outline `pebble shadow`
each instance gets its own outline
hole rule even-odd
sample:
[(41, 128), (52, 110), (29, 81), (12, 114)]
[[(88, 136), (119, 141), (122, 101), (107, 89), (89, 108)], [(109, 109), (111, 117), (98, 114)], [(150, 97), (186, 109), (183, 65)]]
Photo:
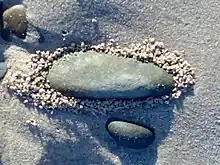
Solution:
[[(2, 57), (2, 55), (7, 48), (12, 45), (17, 45), (15, 46), (21, 47), (28, 50), (29, 52), (33, 52), (33, 54), (36, 50), (53, 51), (57, 48), (61, 47), (68, 46), (72, 43), (79, 43), (83, 42), (87, 44), (94, 44), (98, 43), (102, 40), (103, 36), (103, 35), (99, 30), (99, 29), (98, 25), (95, 25), (91, 26), (90, 23), (86, 22), (81, 22), (77, 24), (77, 28), (81, 29), (81, 33), (77, 34), (75, 35), (77, 36), (66, 36), (65, 41), (62, 33), (59, 34), (54, 32), (48, 31), (48, 30), (31, 25), (29, 26), (29, 30), (25, 40), (22, 40), (18, 38), (12, 34), (8, 37), (10, 37), (10, 41), (6, 41), (2, 39), (0, 39), (0, 43), (2, 44), (1, 55)], [(90, 34), (86, 33), (86, 28), (92, 28), (92, 29)], [(92, 35), (93, 36), (92, 41), (88, 39), (85, 39), (86, 37), (89, 38), (88, 35)]]
[[(65, 46), (71, 44), (72, 42), (79, 43), (83, 42), (87, 44), (95, 44), (100, 43), (104, 41), (109, 37), (107, 33), (103, 28), (104, 23), (116, 23), (120, 25), (124, 25), (130, 27), (131, 25), (131, 16), (125, 13), (133, 13), (135, 12), (123, 5), (123, 10), (120, 10), (116, 3), (108, 2), (98, 1), (77, 0), (77, 7), (76, 20), (69, 30), (70, 31), (65, 31), (68, 29), (60, 29), (60, 32), (53, 32), (42, 27), (38, 27), (36, 22), (32, 20), (29, 21), (29, 25), (27, 33), (28, 33), (25, 40), (22, 40), (16, 37), (12, 34), (5, 40), (9, 41), (5, 43), (0, 41), (1, 43), (5, 45), (5, 49), (11, 45), (16, 45), (26, 49), (31, 52), (38, 50), (54, 50), (59, 47)], [(9, 0), (4, 2), (3, 10), (7, 9), (7, 8), (17, 4), (22, 4), (22, 0)], [(68, 25), (68, 22), (63, 22), (64, 24), (67, 23)], [(95, 20), (98, 19), (99, 21)]]
[[(72, 113), (59, 110), (55, 112), (52, 115), (48, 112), (44, 110), (39, 110), (39, 113), (46, 113), (50, 120), (57, 121), (62, 129), (66, 131), (69, 137), (74, 137), (79, 140), (76, 141), (68, 139), (62, 140), (55, 138), (53, 134), (44, 133), (40, 128), (33, 127), (29, 127), (32, 134), (40, 139), (44, 148), (44, 153), (39, 162), (39, 165), (44, 164), (53, 165), (56, 161), (56, 164), (75, 164), (73, 163), (81, 164), (101, 164), (110, 165), (117, 164), (128, 165), (139, 164), (152, 165), (156, 164), (157, 158), (157, 148), (168, 135), (169, 133), (173, 118), (174, 103), (167, 105), (160, 105), (156, 107), (142, 108), (137, 108), (124, 111), (120, 111), (115, 113), (110, 113), (107, 115), (93, 116), (89, 114), (80, 114), (80, 116)], [(105, 123), (109, 117), (116, 117), (140, 123), (151, 127), (155, 130), (156, 138), (154, 143), (145, 149), (137, 150), (129, 149), (118, 146), (105, 130)]]
[[(48, 133), (47, 133), (40, 128), (35, 126), (29, 125), (29, 129), (32, 133), (35, 136), (39, 138), (41, 142), (44, 147), (44, 154), (37, 164), (41, 165), (46, 164), (51, 165), (55, 164), (60, 165), (58, 164), (63, 165), (63, 164), (67, 165), (76, 164), (83, 165), (90, 164), (93, 160), (95, 163), (95, 160), (104, 161), (102, 158), (97, 155), (92, 154), (92, 152), (92, 150), (88, 148), (92, 146), (88, 144), (88, 138), (85, 136), (81, 136), (79, 132), (76, 132), (76, 126), (75, 124), (71, 124), (71, 129), (74, 129), (74, 132), (71, 132), (70, 128), (67, 128), (67, 131), (71, 134), (75, 133), (74, 134), (74, 138), (70, 139), (67, 138), (63, 140), (58, 139), (54, 134)], [(91, 154), (92, 155), (92, 159), (90, 158)], [(70, 122), (72, 121), (67, 121)], [(77, 139), (76, 141), (74, 140)]]
[[(61, 29), (60, 33), (54, 32), (51, 31), (35, 25), (31, 22), (29, 22), (28, 27), (27, 34), (25, 38), (26, 39), (22, 39), (17, 37), (13, 34), (9, 33), (9, 31), (3, 30), (0, 29), (0, 32), (3, 37), (0, 38), (1, 47), (0, 48), (0, 61), (4, 61), (5, 60), (3, 54), (6, 49), (12, 45), (15, 45), (23, 48), (28, 50), (30, 52), (34, 52), (37, 50), (54, 51), (56, 48), (71, 45), (69, 44), (74, 43), (78, 44), (82, 42), (86, 44), (96, 44), (101, 42), (105, 40), (106, 38), (106, 34), (105, 34), (101, 31), (98, 23), (96, 22), (92, 22), (89, 16), (83, 15), (81, 18), (81, 15), (75, 23), (73, 28), (72, 26), (71, 32), (65, 31), (65, 29)], [(22, 4), (22, 0), (18, 0), (16, 1), (8, 1), (4, 2), (2, 12), (6, 9), (14, 5), (18, 4)], [(115, 9), (111, 9), (112, 11), (117, 10)], [(66, 34), (64, 36), (64, 33), (68, 33)]]
[(109, 150), (119, 156), (120, 159), (123, 165), (128, 164), (147, 164), (152, 165), (156, 164), (157, 156), (157, 148), (161, 143), (167, 136), (170, 130), (171, 125), (173, 118), (173, 110), (174, 106), (175, 105), (171, 104), (169, 106), (165, 105), (157, 106), (159, 107), (143, 108), (137, 108), (126, 111), (119, 112), (110, 116), (115, 117), (120, 117), (124, 119), (137, 122), (145, 125), (154, 129), (156, 137), (155, 141), (152, 145), (145, 149), (137, 150), (133, 150), (120, 147), (118, 149), (118, 147), (111, 138), (107, 135), (106, 137), (106, 141), (108, 141), (108, 146)]

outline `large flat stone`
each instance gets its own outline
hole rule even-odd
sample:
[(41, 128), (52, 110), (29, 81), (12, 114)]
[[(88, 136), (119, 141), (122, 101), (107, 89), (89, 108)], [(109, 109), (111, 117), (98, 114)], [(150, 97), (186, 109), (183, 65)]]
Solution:
[(111, 98), (122, 99), (141, 98), (149, 96), (158, 96), (162, 95), (167, 94), (171, 91), (173, 82), (173, 78), (162, 69), (152, 64), (147, 64), (136, 62), (131, 60), (109, 55), (98, 53), (91, 51), (85, 53), (81, 52), (70, 55), (65, 56), (56, 62), (54, 64), (48, 75), (47, 79), (50, 81), (51, 87), (65, 94), (65, 95), (83, 98), (93, 98), (104, 99)]

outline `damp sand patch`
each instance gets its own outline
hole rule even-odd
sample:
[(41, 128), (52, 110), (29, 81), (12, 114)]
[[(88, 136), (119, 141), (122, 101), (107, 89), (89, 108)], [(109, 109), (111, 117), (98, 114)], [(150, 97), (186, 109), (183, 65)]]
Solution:
[[(62, 109), (75, 112), (82, 111), (87, 111), (101, 113), (105, 113), (117, 111), (123, 109), (129, 109), (139, 107), (153, 107), (162, 104), (168, 104), (173, 99), (177, 99), (194, 85), (195, 81), (194, 77), (195, 77), (194, 71), (190, 64), (184, 59), (184, 55), (177, 51), (172, 52), (167, 49), (162, 42), (158, 42), (153, 38), (149, 38), (141, 42), (131, 44), (125, 47), (121, 47), (111, 39), (109, 42), (96, 45), (88, 46), (83, 43), (79, 45), (72, 44), (71, 46), (57, 49), (53, 52), (46, 51), (38, 51), (30, 56), (30, 61), (28, 65), (29, 71), (24, 73), (20, 71), (15, 72), (9, 77), (5, 79), (4, 84), (18, 96), (23, 98), (23, 102), (26, 104), (30, 104), (41, 109)], [(103, 53), (107, 55), (128, 59), (140, 63), (144, 63), (148, 64), (151, 63), (163, 69), (167, 73), (172, 76), (174, 82), (172, 90), (170, 94), (154, 97), (148, 96), (142, 99), (116, 99), (112, 98), (103, 100), (72, 97), (65, 95), (61, 92), (51, 87), (51, 85), (47, 78), (47, 77), (55, 62), (59, 62), (62, 58), (75, 55), (73, 53), (85, 52), (89, 51), (94, 51), (98, 53)], [(77, 74), (76, 72), (71, 74)]]

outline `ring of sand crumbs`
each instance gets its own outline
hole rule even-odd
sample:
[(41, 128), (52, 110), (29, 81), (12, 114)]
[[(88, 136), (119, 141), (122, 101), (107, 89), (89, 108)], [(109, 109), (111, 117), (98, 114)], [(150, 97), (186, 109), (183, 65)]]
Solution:
[[(88, 46), (83, 43), (80, 45), (75, 45), (70, 47), (58, 48), (54, 52), (44, 51), (36, 51), (36, 53), (31, 55), (31, 60), (28, 66), (29, 68), (29, 72), (25, 73), (18, 71), (14, 73), (10, 78), (4, 81), (4, 84), (17, 95), (23, 97), (24, 104), (31, 104), (39, 108), (54, 109), (59, 108), (76, 112), (79, 110), (101, 113), (107, 113), (110, 111), (116, 111), (122, 109), (128, 109), (138, 107), (153, 107), (159, 104), (169, 104), (170, 100), (177, 99), (185, 92), (195, 84), (195, 74), (193, 69), (189, 63), (184, 59), (184, 55), (177, 51), (172, 52), (166, 49), (163, 42), (158, 42), (153, 38), (149, 38), (139, 43), (133, 43), (126, 47), (121, 47), (112, 40), (106, 43), (102, 43), (98, 45)], [(87, 51), (92, 50), (116, 56), (120, 56), (126, 58), (131, 58), (139, 62), (146, 63), (153, 63), (172, 75), (175, 83), (172, 93), (168, 96), (163, 96), (159, 98), (155, 98), (149, 97), (144, 100), (116, 100), (112, 99), (103, 101), (97, 100), (91, 100), (74, 98), (65, 96), (50, 87), (50, 84), (46, 77), (54, 62), (55, 61), (71, 52), (82, 51)]]

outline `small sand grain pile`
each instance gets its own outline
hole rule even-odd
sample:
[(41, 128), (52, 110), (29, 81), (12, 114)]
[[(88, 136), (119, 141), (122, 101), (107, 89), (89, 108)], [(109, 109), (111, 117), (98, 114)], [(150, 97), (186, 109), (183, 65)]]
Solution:
[[(158, 104), (169, 104), (169, 101), (174, 98), (176, 99), (180, 97), (183, 92), (187, 91), (187, 89), (193, 86), (195, 82), (194, 77), (194, 71), (189, 63), (184, 58), (184, 56), (177, 51), (171, 52), (165, 48), (163, 42), (158, 42), (153, 38), (149, 38), (140, 43), (135, 43), (122, 48), (112, 40), (106, 43), (90, 46), (84, 44), (78, 45), (72, 44), (71, 46), (57, 49), (53, 52), (38, 51), (34, 54), (31, 54), (31, 62), (29, 63), (30, 71), (29, 73), (23, 73), (18, 71), (12, 75), (12, 77), (4, 82), (8, 88), (14, 91), (18, 95), (24, 97), (24, 103), (29, 103), (39, 108), (47, 108), (51, 109), (60, 108), (67, 110), (79, 110), (92, 111), (100, 113), (107, 113), (110, 111), (116, 111), (122, 109), (128, 109), (136, 107), (153, 107)], [(67, 97), (56, 91), (50, 87), (50, 83), (45, 79), (54, 61), (71, 52), (82, 51), (86, 51), (88, 50), (92, 50), (126, 58), (131, 58), (137, 61), (145, 63), (151, 62), (160, 67), (172, 75), (175, 81), (175, 86), (170, 96), (163, 96), (160, 98), (154, 98), (150, 97), (143, 100), (113, 100), (113, 99), (104, 101), (96, 100), (86, 100)]]

